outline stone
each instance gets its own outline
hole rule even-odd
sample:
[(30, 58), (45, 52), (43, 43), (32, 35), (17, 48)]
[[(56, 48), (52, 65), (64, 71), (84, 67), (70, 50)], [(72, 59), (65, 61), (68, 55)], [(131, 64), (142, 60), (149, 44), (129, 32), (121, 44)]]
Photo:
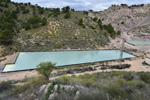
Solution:
[(53, 83), (49, 83), (45, 88), (44, 93), (45, 95), (47, 93), (48, 89), (52, 84)]
[(76, 93), (76, 97), (75, 95), (74, 100), (78, 100), (80, 93), (80, 91), (77, 91)]
[(34, 93), (32, 93), (31, 96), (32, 98), (36, 97)]
[(57, 91), (58, 85), (55, 85), (54, 87), (54, 91)]
[(47, 100), (54, 100), (54, 96), (55, 98), (58, 94), (55, 92), (49, 95), (49, 99)]
[(41, 86), (39, 92), (41, 93), (46, 87), (45, 83), (44, 85)]

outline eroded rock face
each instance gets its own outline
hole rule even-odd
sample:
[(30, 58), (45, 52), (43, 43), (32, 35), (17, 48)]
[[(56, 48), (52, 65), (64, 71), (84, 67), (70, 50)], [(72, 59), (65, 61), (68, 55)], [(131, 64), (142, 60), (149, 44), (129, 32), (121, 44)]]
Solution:
[[(101, 12), (96, 13), (94, 12), (89, 12), (89, 14), (88, 15), (93, 18), (93, 17), (97, 17), (101, 19), (102, 19), (102, 20), (104, 24), (108, 24), (111, 23), (116, 30), (121, 30), (122, 32), (131, 30), (132, 29), (135, 27), (140, 26), (149, 25), (150, 23), (150, 18), (148, 17), (150, 14), (148, 12), (150, 11), (150, 7), (149, 6), (139, 7), (130, 8), (126, 7), (122, 7), (118, 6), (119, 7), (111, 7), (106, 10), (105, 10)], [(121, 22), (124, 22), (122, 25)]]

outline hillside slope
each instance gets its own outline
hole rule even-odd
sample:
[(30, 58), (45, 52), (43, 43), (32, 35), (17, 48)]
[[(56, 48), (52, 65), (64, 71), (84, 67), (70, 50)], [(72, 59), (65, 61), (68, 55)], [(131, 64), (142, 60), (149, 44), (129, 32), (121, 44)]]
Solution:
[[(118, 35), (114, 30), (114, 28), (110, 25), (112, 24), (107, 25), (106, 24), (104, 28), (101, 28), (102, 24), (101, 20), (100, 20), (96, 18), (94, 19), (88, 16), (88, 12), (84, 11), (75, 11), (74, 9), (70, 9), (70, 7), (69, 6), (65, 7), (61, 10), (58, 8), (43, 8), (37, 5), (32, 5), (29, 3), (15, 3), (8, 0), (1, 0), (0, 3), (0, 16), (1, 24), (0, 37), (2, 42), (1, 43), (0, 50), (1, 54), (0, 56), (2, 56), (18, 51), (46, 51), (56, 49), (65, 49), (69, 48), (73, 49), (92, 48), (97, 48), (103, 46), (105, 46), (109, 41), (109, 37), (114, 38)], [(9, 37), (5, 34), (9, 32)], [(8, 25), (10, 28), (11, 26), (11, 31), (8, 27), (7, 29)], [(2, 28), (3, 26), (7, 26), (7, 27)], [(12, 21), (10, 21), (6, 19), (10, 19)], [(3, 40), (4, 37), (4, 42)], [(6, 41), (11, 41), (9, 42)]]

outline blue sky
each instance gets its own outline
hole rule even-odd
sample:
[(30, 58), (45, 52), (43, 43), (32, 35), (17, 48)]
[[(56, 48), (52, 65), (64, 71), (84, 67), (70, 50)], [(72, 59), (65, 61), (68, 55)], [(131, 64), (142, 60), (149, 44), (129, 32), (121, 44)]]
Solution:
[(78, 10), (87, 10), (91, 9), (95, 11), (100, 11), (106, 9), (112, 5), (113, 4), (114, 4), (118, 5), (122, 3), (130, 5), (137, 4), (146, 4), (150, 3), (150, 0), (10, 0), (16, 2), (21, 2), (25, 3), (30, 2), (33, 4), (37, 4), (43, 7), (54, 8), (61, 8), (66, 6), (70, 6), (70, 7), (75, 9)]

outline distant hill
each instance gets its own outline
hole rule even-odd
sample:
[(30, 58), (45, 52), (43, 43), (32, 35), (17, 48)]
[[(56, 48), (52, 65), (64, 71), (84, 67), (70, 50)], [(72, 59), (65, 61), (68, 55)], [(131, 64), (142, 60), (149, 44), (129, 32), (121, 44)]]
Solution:
[(68, 6), (61, 9), (57, 8), (44, 8), (37, 5), (33, 5), (30, 3), (18, 3), (12, 2), (9, 0), (0, 0), (0, 46), (0, 51), (2, 55), (1, 56), (8, 54), (15, 51), (44, 51), (56, 49), (65, 49), (69, 48), (73, 49), (86, 48), (96, 48), (104, 46), (109, 42), (109, 37), (114, 38), (121, 33), (118, 31), (119, 32), (114, 31), (114, 29), (111, 24), (107, 25), (103, 24), (101, 20), (102, 19), (100, 19), (96, 17), (92, 18), (88, 16), (88, 11), (76, 11)]
[[(138, 33), (142, 33), (150, 33), (150, 7), (149, 3), (148, 5), (140, 4), (142, 5), (135, 5), (129, 6), (125, 4), (121, 4), (120, 6), (116, 5), (113, 5), (107, 9), (103, 11), (97, 12), (93, 12), (91, 11), (88, 13), (89, 17), (96, 17), (101, 19), (104, 24), (108, 24), (111, 23), (113, 27), (114, 27), (116, 31), (118, 30), (122, 32), (120, 33), (124, 33), (124, 32), (128, 33), (128, 35), (136, 38), (140, 38), (141, 36), (141, 34)], [(142, 35), (143, 37), (147, 38), (147, 40), (150, 39), (150, 36), (144, 36)]]

